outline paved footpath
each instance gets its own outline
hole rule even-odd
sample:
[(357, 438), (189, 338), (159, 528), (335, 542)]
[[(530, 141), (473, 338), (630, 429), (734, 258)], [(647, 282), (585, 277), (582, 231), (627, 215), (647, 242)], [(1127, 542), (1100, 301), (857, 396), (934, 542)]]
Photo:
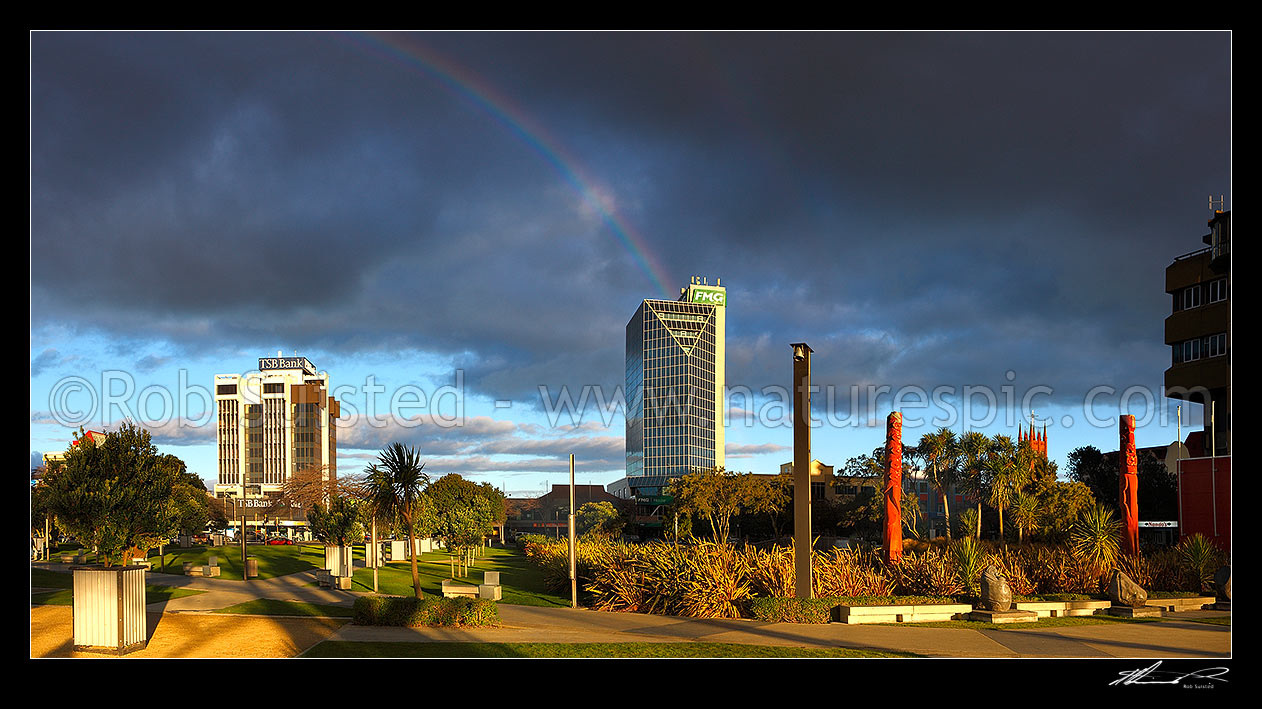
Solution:
[[(741, 620), (712, 620), (498, 604), (503, 627), (470, 629), (355, 626), (344, 619), (286, 618), (213, 614), (214, 610), (261, 598), (350, 607), (361, 593), (315, 587), (313, 571), (264, 580), (243, 581), (154, 573), (148, 575), (149, 584), (198, 590), (204, 593), (149, 604), (150, 646), (128, 657), (295, 657), (324, 640), (356, 642), (704, 642), (815, 647), (841, 647), (935, 657), (994, 658), (1041, 657), (1070, 658), (1115, 658), (1230, 657), (1231, 627), (1192, 622), (1193, 618), (1231, 615), (1216, 611), (1186, 611), (1159, 623), (1117, 623), (1021, 630), (998, 630), (829, 624), (807, 625)], [(69, 606), (32, 606), (32, 657), (88, 657), (71, 651)]]

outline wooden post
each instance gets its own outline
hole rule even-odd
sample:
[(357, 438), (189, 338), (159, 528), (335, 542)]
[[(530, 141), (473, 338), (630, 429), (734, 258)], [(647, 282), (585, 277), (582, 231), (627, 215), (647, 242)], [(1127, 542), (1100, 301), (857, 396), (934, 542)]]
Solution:
[(1136, 555), (1139, 549), (1138, 543), (1137, 468), (1137, 460), (1135, 436), (1135, 419), (1133, 415), (1123, 415), (1119, 422), (1120, 443), (1119, 448), (1119, 506), (1123, 519), (1123, 554)]
[(811, 484), (810, 380), (811, 376), (810, 362), (811, 348), (805, 343), (792, 344), (793, 354), (793, 380), (794, 516), (795, 595), (799, 598), (813, 598), (811, 567), (813, 543), (811, 524)]
[(887, 431), (885, 451), (884, 509), (883, 542), (887, 562), (896, 562), (901, 558), (902, 552), (901, 511), (902, 489), (902, 444), (901, 440), (902, 424), (901, 412), (891, 412), (887, 418)]

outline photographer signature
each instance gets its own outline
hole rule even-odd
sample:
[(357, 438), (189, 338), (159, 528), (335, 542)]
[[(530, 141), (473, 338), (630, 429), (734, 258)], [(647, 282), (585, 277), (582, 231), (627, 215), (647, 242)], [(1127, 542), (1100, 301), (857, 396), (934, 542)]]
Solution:
[[(1157, 668), (1161, 666), (1162, 661), (1158, 661), (1151, 666), (1141, 669), (1121, 672), (1119, 679), (1113, 681), (1108, 686), (1123, 685), (1143, 685), (1180, 684), (1190, 679), (1221, 681), (1228, 681), (1223, 677), (1228, 671), (1227, 667), (1216, 667), (1203, 669), (1181, 674), (1168, 671), (1158, 671)], [(1161, 677), (1173, 675), (1173, 679), (1157, 679)]]

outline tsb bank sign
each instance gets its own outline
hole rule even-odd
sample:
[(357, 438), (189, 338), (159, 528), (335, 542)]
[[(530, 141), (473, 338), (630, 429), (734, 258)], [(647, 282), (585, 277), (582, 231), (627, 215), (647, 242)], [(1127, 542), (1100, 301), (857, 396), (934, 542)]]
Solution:
[(691, 293), (691, 302), (696, 303), (709, 304), (719, 306), (726, 306), (726, 296), (725, 291), (701, 288), (694, 288)]

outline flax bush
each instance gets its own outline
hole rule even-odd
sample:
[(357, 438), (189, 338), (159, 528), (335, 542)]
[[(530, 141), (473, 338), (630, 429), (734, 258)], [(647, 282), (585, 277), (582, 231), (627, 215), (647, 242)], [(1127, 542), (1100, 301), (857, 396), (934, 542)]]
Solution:
[(774, 546), (768, 550), (762, 550), (746, 545), (745, 554), (750, 575), (751, 588), (755, 594), (761, 597), (787, 598), (795, 596), (795, 585), (794, 550), (793, 546)]
[(899, 561), (890, 565), (895, 593), (899, 595), (932, 596), (952, 596), (960, 594), (963, 590), (956, 570), (947, 553), (933, 547), (923, 552), (904, 555)]
[(1213, 589), (1213, 576), (1218, 567), (1225, 563), (1225, 555), (1205, 537), (1199, 532), (1180, 540), (1176, 548), (1183, 572), (1185, 581), (1190, 582), (1191, 590), (1202, 592)]
[(815, 552), (812, 557), (812, 577), (813, 595), (818, 598), (845, 596), (887, 596), (892, 593), (893, 583), (884, 572), (883, 565), (873, 552), (854, 549), (834, 549), (827, 552)]
[(1029, 596), (1037, 593), (1037, 587), (1027, 571), (1033, 553), (1025, 546), (1007, 549), (995, 549), (986, 551), (984, 565), (994, 565), (1003, 571), (1013, 595)]

